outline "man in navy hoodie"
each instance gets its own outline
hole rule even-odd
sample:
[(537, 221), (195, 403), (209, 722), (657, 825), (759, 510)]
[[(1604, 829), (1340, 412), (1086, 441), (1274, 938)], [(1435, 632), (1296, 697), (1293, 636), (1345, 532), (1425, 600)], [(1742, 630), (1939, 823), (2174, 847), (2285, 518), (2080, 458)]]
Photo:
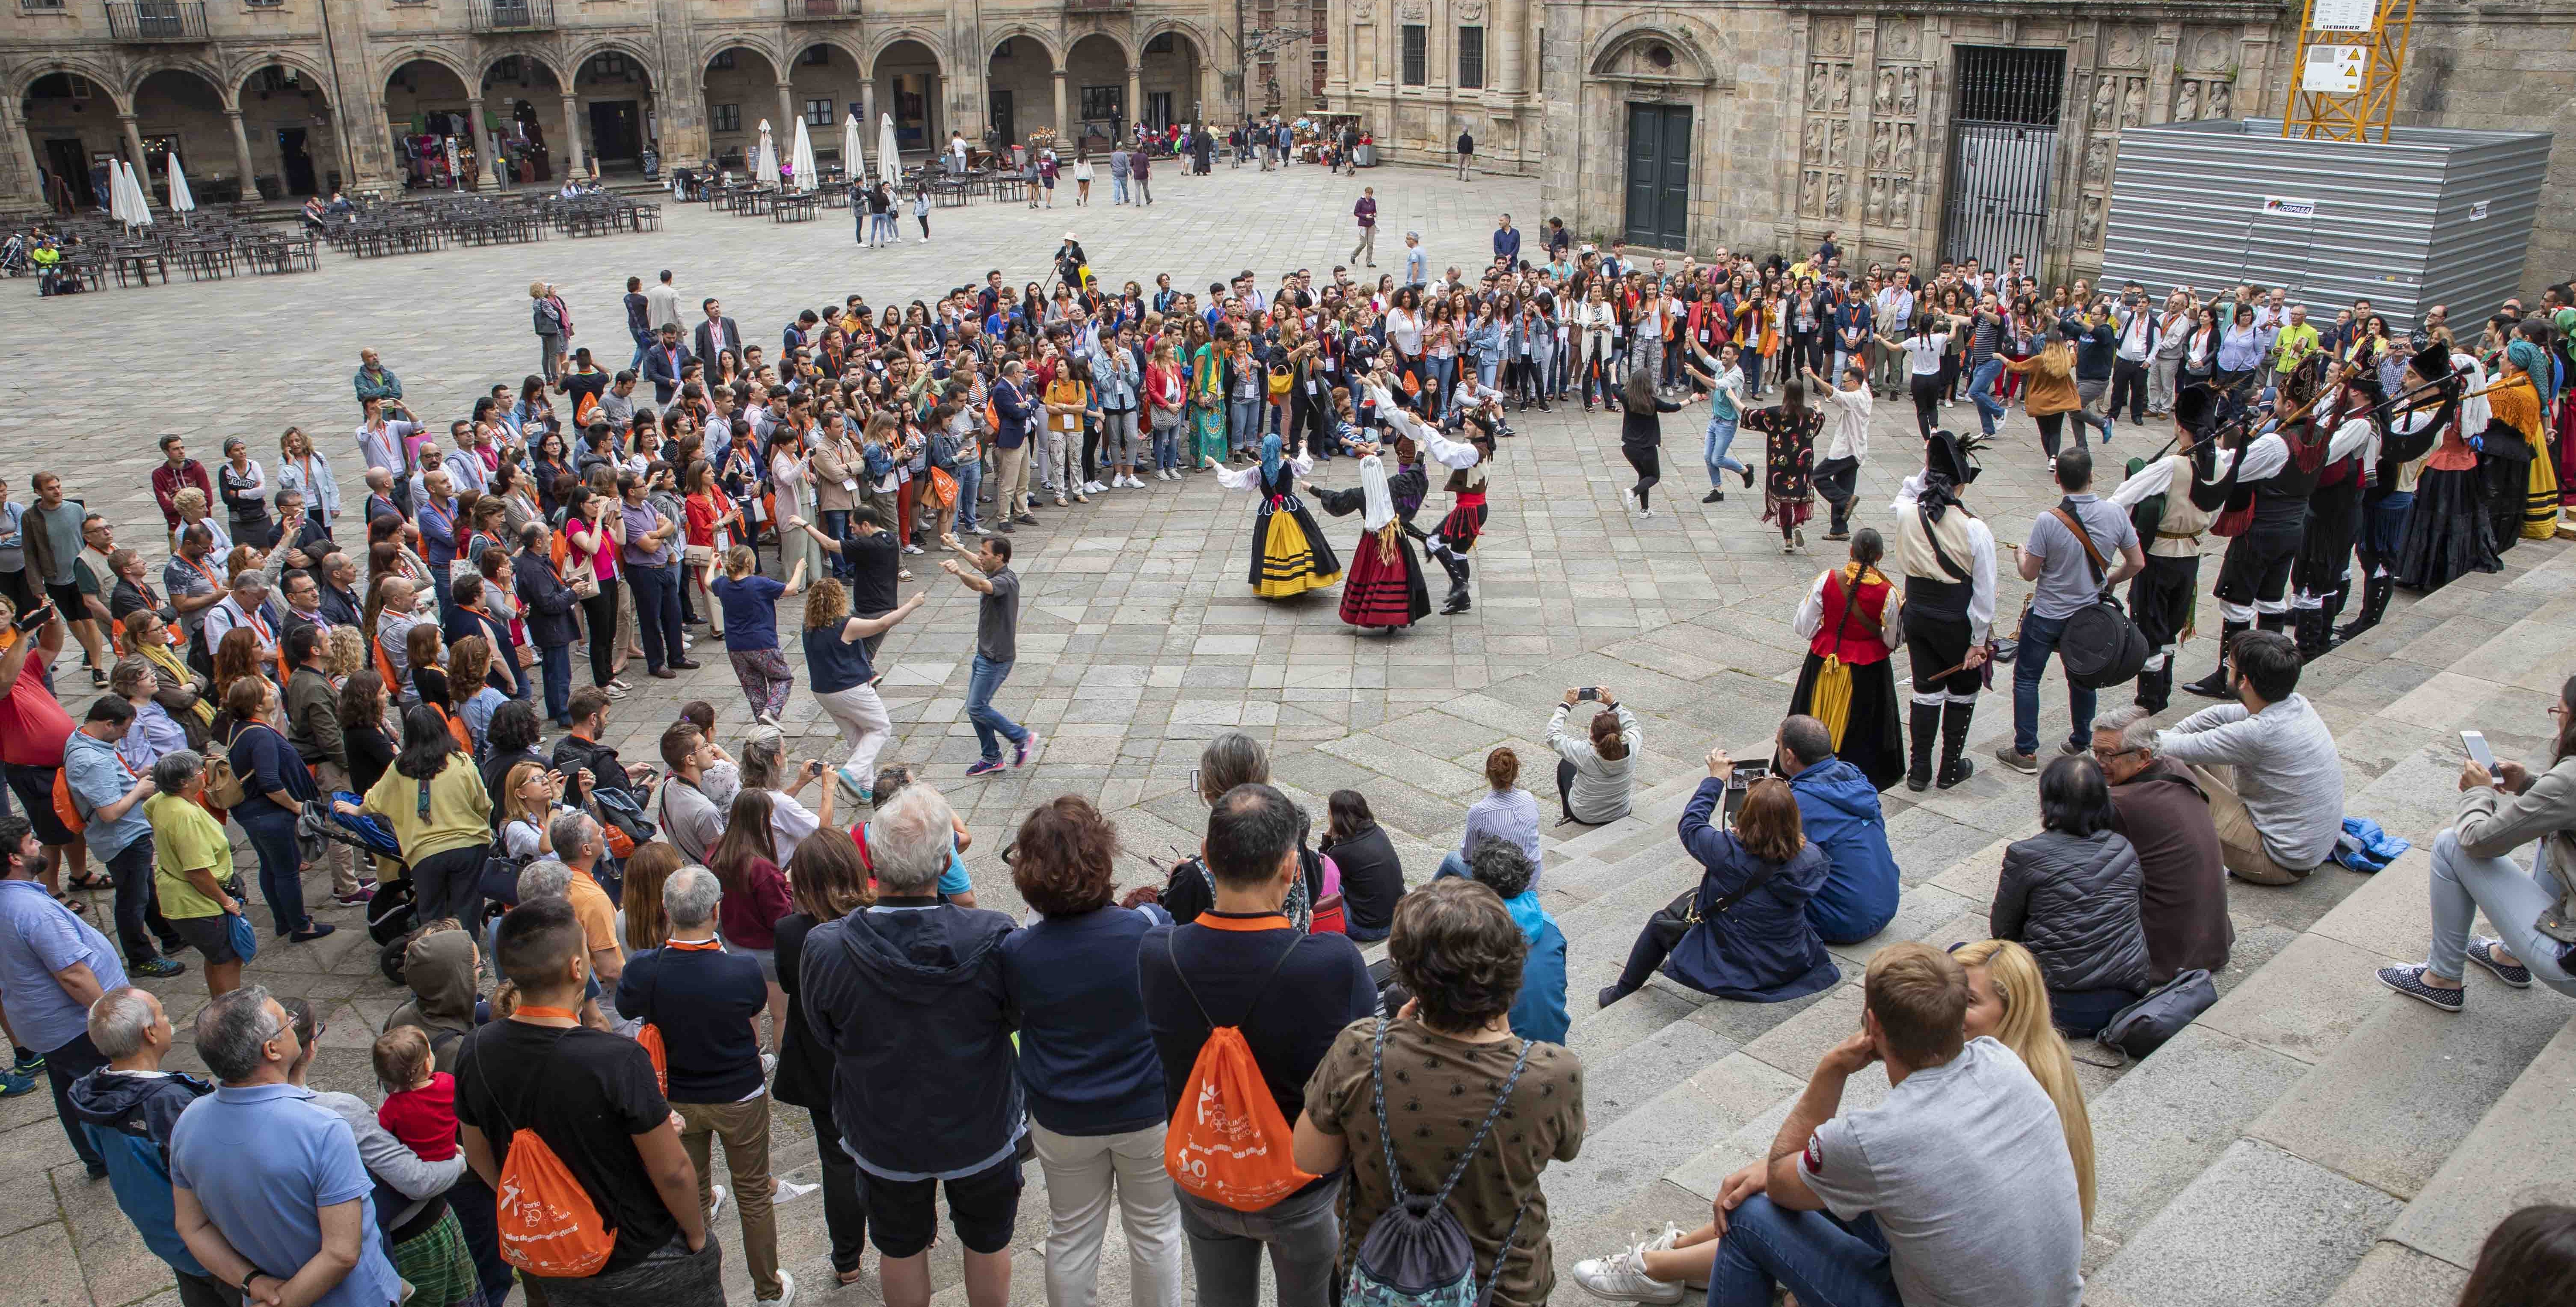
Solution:
[(1877, 790), (1857, 767), (1834, 756), (1831, 735), (1819, 719), (1799, 714), (1785, 719), (1776, 739), (1775, 769), (1789, 780), (1807, 840), (1824, 850), (1832, 865), (1826, 883), (1807, 904), (1808, 918), (1826, 943), (1853, 944), (1878, 933), (1895, 915), (1902, 889), (1898, 867), (1889, 845)]
[(1010, 1295), (1011, 1241), (1023, 1179), (1019, 1150), (1026, 1127), (1012, 1035), (1019, 1019), (1005, 980), (1002, 943), (1015, 927), (1007, 913), (958, 907), (939, 896), (935, 885), (949, 863), (955, 817), (936, 789), (916, 782), (874, 813), (869, 850), (881, 895), (872, 907), (813, 928), (802, 946), (800, 1006), (812, 1033), (834, 1059), (833, 1113), (860, 1174), (887, 1307), (926, 1307), (932, 1291), (926, 1254), (935, 1233), (934, 1190), (944, 1188), (952, 1226), (965, 1250), (965, 1283), (969, 1307), (1003, 1307)]
[(173, 1030), (158, 1000), (150, 992), (128, 986), (108, 990), (91, 1007), (88, 1022), (90, 1040), (109, 1062), (75, 1081), (69, 1089), (70, 1112), (103, 1159), (119, 1207), (137, 1227), (147, 1248), (171, 1267), (182, 1307), (231, 1307), (240, 1295), (218, 1282), (189, 1251), (175, 1227), (168, 1149), (172, 1131), (186, 1106), (214, 1091), (211, 1083), (160, 1068), (173, 1044)]

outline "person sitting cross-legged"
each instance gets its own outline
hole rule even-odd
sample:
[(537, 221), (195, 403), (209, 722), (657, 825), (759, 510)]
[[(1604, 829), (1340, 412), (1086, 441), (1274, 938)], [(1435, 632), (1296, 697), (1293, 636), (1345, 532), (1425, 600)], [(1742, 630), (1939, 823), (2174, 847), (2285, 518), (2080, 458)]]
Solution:
[(1807, 902), (1806, 915), (1826, 944), (1854, 944), (1880, 932), (1894, 917), (1902, 891), (1899, 869), (1890, 847), (1878, 790), (1858, 767), (1835, 756), (1831, 734), (1818, 718), (1799, 714), (1785, 719), (1777, 735), (1774, 770), (1789, 781), (1806, 838), (1825, 852), (1832, 866), (1827, 878)]
[[(2570, 876), (2576, 876), (2576, 842), (2566, 833), (2576, 828), (2576, 677), (2569, 678), (2549, 711), (2556, 721), (2549, 768), (2536, 776), (2522, 763), (2499, 759), (2492, 770), (2471, 759), (2464, 763), (2458, 784), (2461, 795), (2457, 817), (2434, 841), (2430, 884), (2432, 937), (2427, 963), (2379, 969), (2382, 984), (2454, 1014), (2464, 1008), (2464, 961), (2474, 961), (2510, 988), (2528, 988), (2534, 981), (2576, 997), (2576, 950), (2539, 929), (2542, 919), (2568, 920)], [(2482, 910), (2502, 938), (2472, 936), (2473, 921)], [(2536, 845), (2528, 870), (2511, 855), (2526, 845)]]
[(2156, 736), (2156, 753), (2188, 767), (2207, 795), (2227, 870), (2240, 879), (2263, 885), (2288, 885), (2304, 878), (2331, 856), (2342, 833), (2344, 776), (2331, 732), (2307, 699), (2296, 692), (2302, 661), (2289, 635), (2256, 630), (2238, 634), (2231, 646), (2230, 683), (2238, 702), (2201, 709)]

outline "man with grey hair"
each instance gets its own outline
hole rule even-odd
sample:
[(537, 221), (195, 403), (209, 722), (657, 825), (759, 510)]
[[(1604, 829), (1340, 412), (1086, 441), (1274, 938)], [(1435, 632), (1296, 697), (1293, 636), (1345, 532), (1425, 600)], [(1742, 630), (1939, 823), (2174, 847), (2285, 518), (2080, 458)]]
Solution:
[[(803, 944), (800, 1006), (813, 1033), (834, 1059), (833, 1112), (860, 1173), (888, 1307), (925, 1307), (932, 1291), (925, 1254), (935, 1234), (934, 1189), (945, 1187), (951, 1223), (965, 1249), (965, 1282), (969, 1307), (1002, 1307), (1010, 1294), (1010, 1244), (1022, 1182), (1016, 1147), (1026, 1127), (1011, 1035), (1015, 1019), (1003, 976), (1001, 942), (1014, 928), (1006, 913), (959, 907), (939, 897), (935, 883), (949, 864), (955, 819), (949, 803), (928, 784), (914, 783), (875, 812), (869, 848), (881, 895), (872, 907), (814, 927)], [(919, 1086), (940, 1087), (935, 1110)]]
[(197, 1016), (194, 1042), (222, 1087), (177, 1122), (169, 1151), (175, 1226), (189, 1251), (215, 1279), (266, 1305), (288, 1302), (315, 1307), (390, 1307), (404, 1290), (377, 1234), (371, 1180), (346, 1121), (313, 1105), (314, 1093), (292, 1084), (292, 1072), (303, 1051), (287, 1013), (263, 986), (246, 986), (213, 999)]
[[(517, 902), (521, 904), (549, 900), (569, 900), (577, 874), (560, 859), (542, 858), (530, 862), (522, 869), (516, 883)], [(580, 1018), (583, 1024), (598, 1029), (609, 1029), (613, 1023), (598, 1004), (603, 996), (614, 997), (596, 972), (597, 959), (593, 957), (593, 972), (586, 987)], [(496, 917), (483, 928), (483, 958), (491, 959), (497, 972), (500, 919)]]
[(760, 963), (748, 953), (726, 951), (716, 937), (715, 912), (722, 891), (716, 875), (702, 866), (690, 865), (673, 872), (664, 882), (662, 900), (670, 931), (667, 943), (629, 959), (616, 993), (621, 1016), (651, 1024), (660, 1032), (666, 1051), (667, 1099), (681, 1121), (680, 1139), (696, 1171), (700, 1203), (712, 1213), (726, 1192), (711, 1184), (711, 1139), (723, 1140), (743, 1238), (743, 1252), (758, 1303), (784, 1306), (796, 1298), (795, 1278), (779, 1266), (770, 1164), (771, 1102), (755, 1023), (767, 1004), (768, 985)]
[(596, 879), (594, 869), (606, 850), (599, 823), (583, 811), (571, 811), (557, 814), (548, 825), (549, 843), (571, 873), (567, 896), (583, 929), (585, 948), (598, 983), (613, 994), (623, 971), (624, 957), (615, 928), (616, 906)]
[(168, 1151), (173, 1130), (186, 1107), (214, 1089), (208, 1082), (180, 1073), (164, 1072), (161, 1064), (173, 1045), (173, 1031), (156, 996), (128, 985), (107, 992), (91, 1005), (88, 1021), (90, 1040), (109, 1060), (108, 1065), (81, 1077), (71, 1088), (72, 1114), (106, 1162), (119, 1207), (136, 1226), (146, 1246), (172, 1269), (182, 1307), (232, 1307), (232, 1298), (188, 1249), (173, 1221)]
[(273, 661), (277, 647), (277, 627), (263, 611), (270, 591), (269, 578), (258, 569), (248, 569), (232, 580), (229, 594), (206, 611), (204, 633), (209, 652), (219, 649), (223, 638), (237, 627), (251, 629), (259, 642), (260, 664), (266, 669)]
[(408, 670), (407, 638), (410, 630), (422, 621), (417, 612), (416, 584), (405, 577), (385, 581), (383, 588), (383, 602), (373, 635), (378, 649), (398, 684), (387, 687), (394, 695), (398, 707), (405, 708), (420, 701)]
[(2189, 768), (2159, 756), (2154, 713), (2133, 704), (2096, 720), (2090, 748), (2108, 783), (2115, 812), (2114, 829), (2128, 839), (2138, 853), (2142, 874), (2140, 911), (2149, 954), (2151, 984), (2162, 985), (2180, 971), (2196, 968), (2217, 971), (2225, 966), (2234, 938), (2228, 909), (2224, 855), (2206, 793)]

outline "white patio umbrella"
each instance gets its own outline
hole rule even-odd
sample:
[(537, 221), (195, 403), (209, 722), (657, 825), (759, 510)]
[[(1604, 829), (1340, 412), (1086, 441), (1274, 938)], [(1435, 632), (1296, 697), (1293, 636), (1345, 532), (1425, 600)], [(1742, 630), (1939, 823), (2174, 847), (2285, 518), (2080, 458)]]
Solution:
[(774, 186), (780, 182), (777, 153), (773, 137), (773, 128), (768, 120), (764, 119), (759, 122), (754, 173), (756, 180)]
[(842, 147), (842, 162), (846, 177), (853, 183), (864, 181), (867, 174), (862, 142), (862, 126), (853, 112), (845, 117)]
[(182, 214), (192, 211), (197, 207), (190, 189), (178, 154), (174, 152), (167, 156), (167, 176), (169, 209)]
[(807, 122), (801, 116), (797, 121), (791, 161), (794, 171), (794, 188), (800, 192), (813, 191), (817, 186), (815, 158)]
[(126, 194), (127, 212), (124, 220), (131, 226), (151, 225), (154, 221), (151, 211), (148, 194), (140, 183), (137, 173), (132, 167), (120, 165), (123, 186)]
[(880, 175), (889, 187), (898, 186), (902, 177), (897, 152), (895, 127), (889, 114), (882, 114), (878, 143), (878, 168)]
[(131, 210), (122, 162), (111, 157), (108, 198), (109, 215), (118, 223), (130, 223)]

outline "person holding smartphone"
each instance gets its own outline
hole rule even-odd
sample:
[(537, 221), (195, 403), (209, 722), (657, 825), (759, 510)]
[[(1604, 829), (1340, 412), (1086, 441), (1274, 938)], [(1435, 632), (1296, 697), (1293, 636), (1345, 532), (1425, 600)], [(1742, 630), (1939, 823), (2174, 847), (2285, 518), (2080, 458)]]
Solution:
[[(1545, 742), (1558, 756), (1556, 776), (1562, 814), (1558, 825), (1574, 823), (1590, 826), (1607, 824), (1629, 814), (1633, 796), (1635, 759), (1641, 744), (1639, 722), (1607, 687), (1569, 688), (1551, 716)], [(1581, 734), (1566, 729), (1570, 714), (1577, 705), (1588, 700), (1601, 705)]]

